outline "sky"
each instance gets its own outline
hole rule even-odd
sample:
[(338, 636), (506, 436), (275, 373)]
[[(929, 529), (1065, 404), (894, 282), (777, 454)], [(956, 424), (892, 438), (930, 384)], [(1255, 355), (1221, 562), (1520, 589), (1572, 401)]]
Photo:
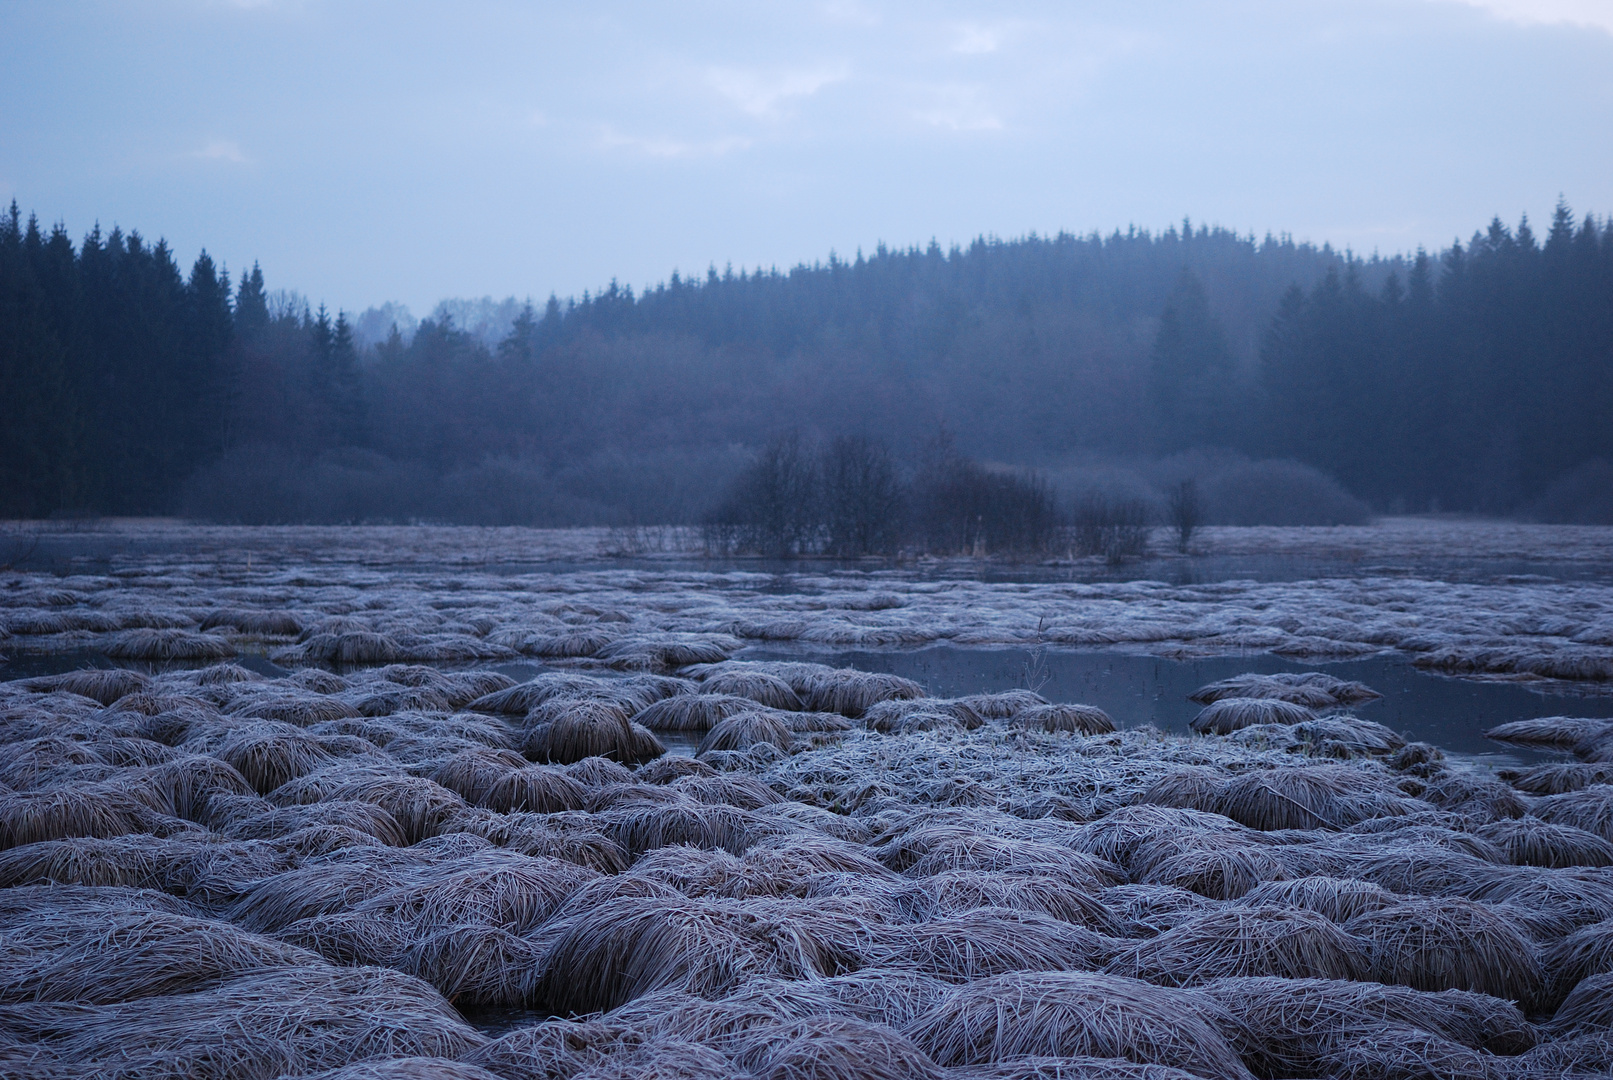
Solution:
[(1222, 3), (820, 2), (541, 3), (332, 0), (0, 0), (0, 196), (81, 237), (96, 222), (166, 239), (186, 265), (203, 247), (234, 270), (260, 262), (269, 284), (351, 312), (393, 300), (425, 313), (442, 297), (579, 295), (616, 280), (635, 288), (709, 267), (788, 266), (888, 246), (1171, 225), (1184, 219), (1384, 254), (1449, 245), (1492, 219), (1545, 221), (1560, 196), (1579, 212), (1613, 213), (1613, 0), (1231, 0)]

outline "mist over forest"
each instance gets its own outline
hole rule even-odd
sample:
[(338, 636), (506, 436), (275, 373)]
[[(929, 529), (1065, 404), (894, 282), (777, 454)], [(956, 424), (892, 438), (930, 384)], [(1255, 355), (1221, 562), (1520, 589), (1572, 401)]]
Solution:
[(1465, 512), (1559, 520), (1613, 521), (1613, 222), (1559, 208), (1542, 235), (1498, 221), (1442, 252), (1367, 258), (1270, 235), (1262, 240), (1191, 222), (1163, 231), (976, 241), (964, 248), (886, 249), (791, 269), (678, 274), (642, 293), (620, 285), (545, 305), (448, 303), (417, 323), (395, 304), (353, 317), (303, 303), (257, 267), (233, 275), (203, 253), (186, 274), (165, 245), (116, 229), (75, 240), (62, 225), (47, 229), (13, 205), (0, 222), (0, 517), (173, 514), (244, 523), (415, 521), (544, 525), (712, 523), (783, 449), (817, 471), (876, 463), (895, 500), (918, 498), (923, 476), (1017, 485), (1062, 515), (1096, 493), (1159, 513), (1182, 480), (1198, 483), (1213, 521), (1332, 524), (1380, 513)]

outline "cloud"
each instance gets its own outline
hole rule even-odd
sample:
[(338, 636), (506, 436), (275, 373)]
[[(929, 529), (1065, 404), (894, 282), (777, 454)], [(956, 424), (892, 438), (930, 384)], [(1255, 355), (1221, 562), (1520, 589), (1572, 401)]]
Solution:
[(1522, 24), (1573, 24), (1596, 28), (1613, 33), (1613, 0), (1456, 0), (1467, 5), (1479, 8), (1501, 19)]
[(782, 104), (792, 99), (808, 97), (829, 85), (846, 80), (851, 76), (849, 66), (843, 63), (832, 67), (765, 71), (724, 68), (711, 68), (706, 75), (706, 83), (742, 111), (755, 117), (770, 118), (776, 116)]
[(639, 136), (624, 134), (606, 127), (595, 142), (598, 148), (608, 150), (626, 150), (646, 156), (665, 159), (680, 159), (721, 156), (737, 150), (743, 150), (752, 145), (751, 140), (735, 136), (706, 140), (685, 140), (664, 136)]
[(244, 154), (238, 142), (227, 140), (215, 140), (200, 149), (190, 153), (190, 157), (202, 160), (217, 161), (235, 164), (247, 164), (251, 160)]

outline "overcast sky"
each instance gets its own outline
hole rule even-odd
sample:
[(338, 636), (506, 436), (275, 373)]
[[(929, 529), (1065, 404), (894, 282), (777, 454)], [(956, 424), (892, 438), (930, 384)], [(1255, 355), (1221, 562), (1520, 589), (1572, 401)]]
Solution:
[(0, 0), (0, 195), (81, 236), (96, 220), (167, 238), (187, 265), (202, 246), (235, 269), (260, 260), (270, 283), (350, 311), (396, 299), (423, 313), (444, 296), (579, 294), (616, 278), (635, 287), (709, 266), (789, 265), (875, 246), (1136, 226), (1159, 229), (1183, 218), (1386, 253), (1465, 238), (1492, 217), (1545, 219), (1561, 193), (1577, 211), (1613, 212), (1613, 0), (1286, 0), (1210, 3), (709, 2), (572, 4), (173, 0), (90, 2)]

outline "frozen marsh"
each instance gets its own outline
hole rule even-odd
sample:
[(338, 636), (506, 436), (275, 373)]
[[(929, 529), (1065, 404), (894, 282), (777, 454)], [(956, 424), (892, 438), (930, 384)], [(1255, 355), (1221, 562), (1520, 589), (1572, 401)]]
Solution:
[[(1215, 557), (1281, 561), (1265, 580), (1210, 571), (1131, 581), (1074, 566), (702, 564), (675, 534), (625, 550), (620, 533), (427, 528), (230, 529), (147, 523), (9, 530), (13, 567), (0, 576), (0, 1072), (9, 1077), (698, 1078), (1516, 1078), (1608, 1075), (1613, 1069), (1613, 718), (1613, 529), (1393, 522), (1356, 529), (1207, 531)], [(1399, 681), (1506, 695), (1506, 711), (1451, 717), (1444, 749), (1398, 720)], [(1150, 663), (1176, 665), (1132, 695), (1102, 690)], [(1519, 749), (1487, 768), (1459, 738)], [(1434, 694), (1423, 708), (1462, 711), (1464, 699)]]

